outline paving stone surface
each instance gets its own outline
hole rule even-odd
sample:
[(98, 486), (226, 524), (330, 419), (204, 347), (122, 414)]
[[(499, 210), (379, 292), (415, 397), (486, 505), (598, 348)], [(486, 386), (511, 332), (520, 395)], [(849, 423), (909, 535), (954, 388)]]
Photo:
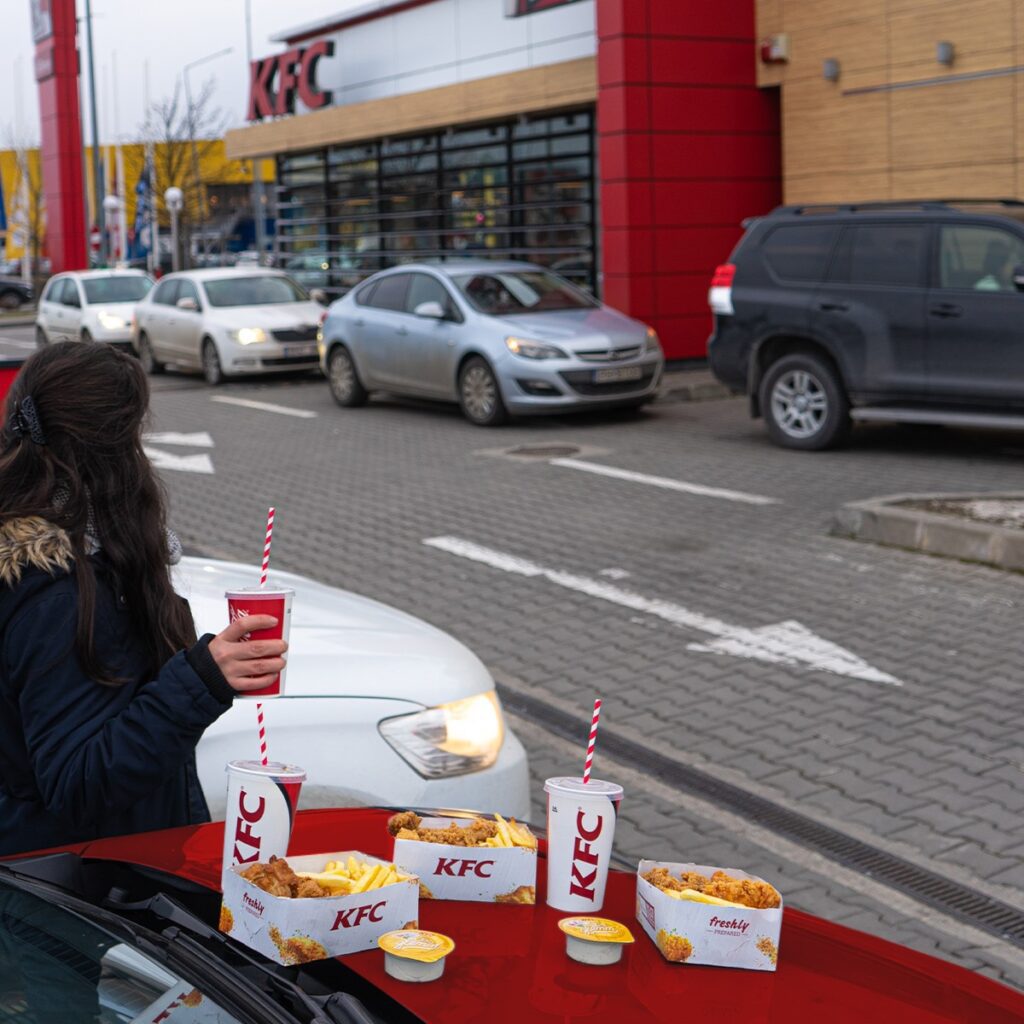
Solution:
[[(843, 502), (892, 493), (1023, 490), (1022, 435), (897, 427), (859, 428), (847, 449), (807, 455), (773, 447), (740, 399), (657, 405), (641, 416), (594, 415), (526, 421), (493, 432), (472, 428), (452, 408), (382, 398), (359, 410), (338, 410), (321, 380), (228, 384), (219, 394), (316, 412), (306, 419), (219, 403), (194, 379), (168, 376), (157, 383), (153, 404), (155, 429), (211, 432), (214, 476), (166, 472), (175, 528), (193, 548), (256, 562), (268, 503), (278, 505), (273, 563), (396, 605), (449, 631), (472, 647), (491, 668), (528, 692), (577, 710), (584, 723), (595, 693), (605, 698), (604, 724), (667, 754), (703, 765), (835, 825), (1023, 906), (1024, 802), (1024, 702), (1021, 698), (1023, 575), (829, 537), (833, 511)], [(915, 944), (913, 924), (892, 908), (827, 882), (788, 875), (805, 906)], [(722, 862), (752, 855), (715, 826), (637, 807), (629, 849), (694, 850), (695, 837)], [(693, 485), (775, 499), (764, 505), (603, 476), (539, 460), (515, 460), (482, 453), (525, 444), (568, 444), (599, 449), (583, 461)], [(821, 669), (792, 658), (794, 626), (775, 647), (762, 639), (766, 627), (792, 622), (841, 649), (900, 685)], [(454, 537), (530, 563), (508, 571), (423, 544), (437, 536)], [(935, 941), (935, 950), (1008, 977), (993, 955), (988, 959)], [(530, 739), (536, 763), (545, 763), (545, 746)], [(774, 661), (749, 656), (751, 645), (774, 654)], [(761, 861), (769, 877), (785, 866)]]

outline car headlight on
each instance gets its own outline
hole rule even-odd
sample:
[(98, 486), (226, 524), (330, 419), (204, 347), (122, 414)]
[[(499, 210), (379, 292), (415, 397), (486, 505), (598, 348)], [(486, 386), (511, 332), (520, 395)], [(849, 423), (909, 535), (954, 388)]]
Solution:
[(494, 690), (414, 713), (384, 720), (378, 726), (381, 735), (416, 772), (427, 779), (464, 774), (490, 767), (496, 761), (504, 739), (504, 722), (500, 703)]
[(645, 351), (653, 353), (661, 351), (660, 340), (656, 330), (652, 327), (647, 327)]
[(562, 359), (567, 358), (566, 353), (555, 346), (542, 343), (537, 341), (510, 336), (505, 339), (505, 343), (510, 352), (515, 355), (530, 359), (542, 360), (547, 359)]
[(258, 343), (262, 343), (267, 341), (267, 333), (262, 329), (257, 327), (255, 328), (243, 328), (229, 332), (232, 339), (242, 345), (248, 345)]
[(97, 318), (100, 324), (104, 329), (111, 330), (122, 330), (127, 326), (127, 322), (123, 317), (115, 315), (105, 311), (102, 311), (97, 314)]

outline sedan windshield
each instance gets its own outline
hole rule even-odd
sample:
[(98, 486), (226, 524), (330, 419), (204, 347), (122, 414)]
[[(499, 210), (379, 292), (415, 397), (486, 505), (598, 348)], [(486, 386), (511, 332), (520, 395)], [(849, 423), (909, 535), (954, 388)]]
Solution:
[(248, 275), (236, 277), (203, 281), (203, 283), (210, 305), (214, 307), (230, 307), (277, 304), (309, 301), (308, 297), (303, 289), (287, 277), (275, 275)]
[(543, 271), (497, 271), (457, 275), (452, 278), (460, 291), (475, 309), (486, 314), (499, 316), (587, 308), (594, 308), (597, 304), (594, 299), (562, 279)]
[(90, 305), (127, 302), (136, 302), (144, 298), (154, 284), (148, 277), (131, 275), (129, 276), (115, 276), (87, 279), (82, 282), (85, 290), (86, 303)]

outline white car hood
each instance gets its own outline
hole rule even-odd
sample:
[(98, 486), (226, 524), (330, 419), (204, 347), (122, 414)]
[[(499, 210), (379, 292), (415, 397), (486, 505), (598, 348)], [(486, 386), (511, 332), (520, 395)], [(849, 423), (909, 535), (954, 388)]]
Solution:
[[(293, 574), (274, 572), (269, 583), (295, 588), (285, 697), (380, 697), (407, 700), (427, 707), (494, 689), (494, 681), (480, 660), (463, 645), (441, 631), (413, 617), (376, 601)], [(201, 558), (185, 558), (173, 571), (176, 590), (190, 601), (198, 634), (221, 632), (227, 625), (226, 590), (258, 584), (259, 567)]]
[(313, 302), (292, 303), (223, 307), (207, 306), (204, 314), (209, 321), (227, 329), (238, 329), (246, 327), (258, 327), (268, 330), (293, 328), (303, 326), (317, 326), (325, 308)]

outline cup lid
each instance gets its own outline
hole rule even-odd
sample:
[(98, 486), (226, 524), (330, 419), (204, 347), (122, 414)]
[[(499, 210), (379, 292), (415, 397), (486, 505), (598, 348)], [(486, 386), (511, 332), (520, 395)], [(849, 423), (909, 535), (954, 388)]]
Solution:
[(385, 933), (378, 938), (378, 946), (387, 953), (405, 959), (415, 960), (425, 963), (433, 963), (448, 955), (455, 947), (453, 940), (447, 936), (434, 932), (415, 929), (405, 929)]
[(293, 782), (305, 781), (307, 775), (305, 770), (300, 767), (278, 762), (270, 762), (266, 765), (256, 760), (234, 760), (226, 763), (225, 770), (230, 773), (234, 773)]
[(591, 778), (588, 783), (584, 783), (581, 777), (556, 777), (547, 779), (544, 786), (546, 792), (550, 793), (557, 792), (583, 796), (589, 795), (606, 797), (610, 799), (620, 799), (623, 795), (623, 789), (620, 785)]
[(294, 588), (283, 586), (276, 586), (270, 585), (263, 587), (256, 585), (249, 587), (242, 587), (229, 589), (225, 593), (225, 598), (242, 597), (256, 597), (263, 595), (266, 597), (277, 597), (283, 595), (294, 595)]

